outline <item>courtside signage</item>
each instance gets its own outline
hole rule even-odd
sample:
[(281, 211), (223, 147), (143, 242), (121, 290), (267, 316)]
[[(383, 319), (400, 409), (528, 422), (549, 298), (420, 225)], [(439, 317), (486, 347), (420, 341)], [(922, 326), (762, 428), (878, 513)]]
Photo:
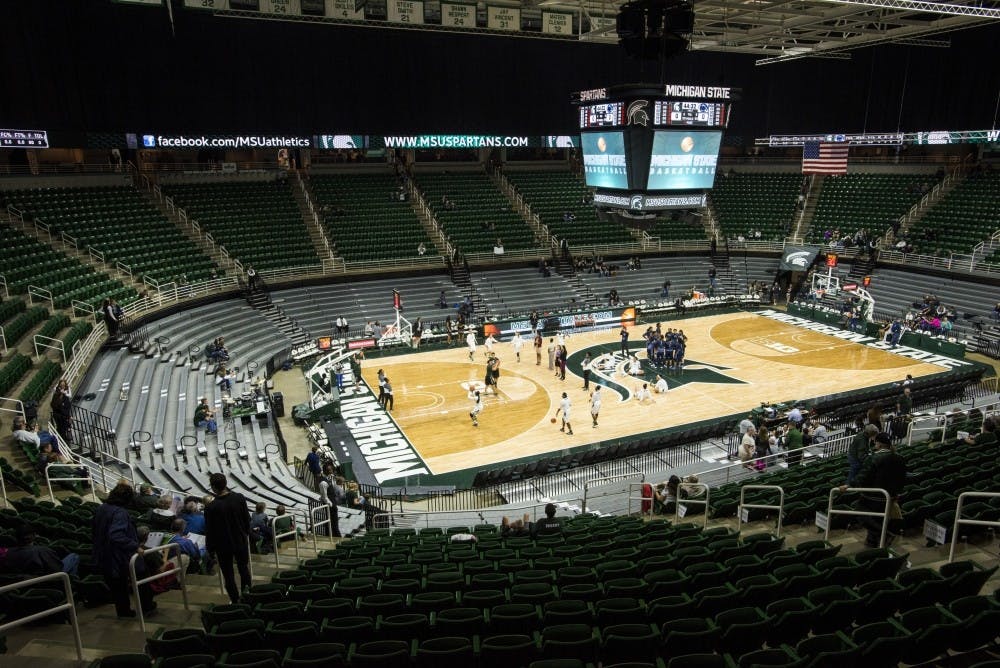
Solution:
[(357, 444), (361, 454), (376, 480), (380, 484), (393, 479), (414, 475), (429, 474), (426, 465), (389, 415), (379, 403), (376, 397), (370, 391), (359, 395), (341, 399), (341, 414), (345, 424)]
[(894, 347), (888, 342), (869, 336), (784, 313), (767, 309), (756, 313), (776, 321), (810, 330), (898, 355), (920, 362), (931, 364), (945, 368), (958, 368), (972, 365), (969, 362), (901, 345)]

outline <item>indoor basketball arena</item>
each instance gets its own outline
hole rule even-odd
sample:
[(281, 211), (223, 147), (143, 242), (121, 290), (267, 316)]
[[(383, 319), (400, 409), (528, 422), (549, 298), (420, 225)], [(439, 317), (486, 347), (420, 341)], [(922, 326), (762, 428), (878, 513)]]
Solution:
[(646, 0), (495, 0), (12, 0), (0, 8), (5, 95), (0, 100), (0, 472), (0, 666), (126, 668), (403, 668), (1000, 667), (1000, 387), (1000, 127), (999, 2)]

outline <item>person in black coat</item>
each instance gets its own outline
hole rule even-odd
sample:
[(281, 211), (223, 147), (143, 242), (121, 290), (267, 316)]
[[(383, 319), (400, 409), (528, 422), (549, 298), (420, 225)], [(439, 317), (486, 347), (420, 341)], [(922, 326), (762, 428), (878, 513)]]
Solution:
[[(142, 554), (143, 546), (139, 543), (136, 527), (126, 508), (132, 504), (135, 494), (133, 488), (126, 482), (122, 480), (108, 495), (105, 501), (96, 511), (93, 522), (93, 543), (92, 560), (94, 565), (99, 568), (109, 589), (119, 617), (134, 617), (137, 613), (131, 608), (129, 593), (131, 589), (129, 563), (133, 555)], [(151, 590), (148, 585), (141, 585), (139, 589), (140, 601), (144, 615), (150, 614), (156, 607)], [(141, 579), (145, 574), (143, 559), (138, 559), (136, 563), (137, 577)]]
[(52, 418), (56, 424), (58, 433), (67, 444), (72, 444), (72, 400), (68, 383), (65, 379), (61, 379), (58, 383), (53, 395), (50, 406)]
[(239, 572), (242, 590), (252, 585), (249, 567), (249, 550), (250, 518), (246, 499), (243, 495), (229, 490), (226, 477), (223, 473), (212, 473), (209, 482), (215, 498), (205, 509), (204, 513), (206, 526), (206, 549), (209, 554), (214, 554), (224, 579), (226, 590), (233, 604), (239, 603), (241, 589), (236, 586), (234, 571), (234, 561)]

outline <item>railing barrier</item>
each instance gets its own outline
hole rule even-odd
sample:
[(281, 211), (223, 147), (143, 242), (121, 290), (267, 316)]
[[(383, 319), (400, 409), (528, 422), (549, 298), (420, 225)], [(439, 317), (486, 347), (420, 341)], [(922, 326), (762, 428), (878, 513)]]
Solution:
[[(784, 492), (782, 486), (750, 484), (741, 486), (740, 491), (740, 498), (737, 516), (739, 520), (737, 528), (737, 533), (741, 532), (744, 523), (749, 522), (749, 513), (744, 513), (745, 510), (755, 509), (764, 510), (777, 510), (777, 519), (776, 536), (780, 538), (782, 528), (783, 516)], [(748, 490), (776, 490), (779, 494), (779, 501), (778, 505), (759, 504), (749, 504), (745, 503), (745, 492)]]
[[(271, 517), (269, 521), (271, 525), (273, 549), (276, 569), (280, 567), (279, 556), (279, 546), (281, 539), (289, 537), (293, 538), (296, 561), (298, 561), (300, 555), (299, 550), (299, 543), (298, 530), (295, 524), (293, 515), (284, 515)], [(291, 520), (289, 530), (279, 534), (276, 530), (276, 525), (278, 520), (283, 520), (285, 519)]]
[(0, 625), (0, 637), (4, 636), (7, 631), (63, 611), (68, 612), (73, 633), (76, 652), (78, 661), (83, 662), (83, 647), (70, 579), (68, 574), (61, 572), (42, 576), (0, 587), (0, 595), (20, 588), (31, 587), (46, 582), (57, 580), (61, 581), (66, 599), (64, 603), (30, 615)]
[(1000, 493), (980, 492), (964, 492), (959, 495), (956, 510), (951, 539), (951, 544), (949, 554), (949, 562), (954, 561), (959, 525), (977, 526), (1000, 527), (1000, 521), (991, 521), (968, 519), (963, 519), (961, 515), (965, 499), (968, 497), (981, 498), (1000, 498)]
[[(45, 475), (46, 483), (51, 501), (55, 503), (56, 499), (52, 486), (52, 481), (63, 482), (85, 482), (90, 483), (90, 494), (95, 502), (101, 502), (96, 493), (96, 486), (89, 474), (82, 476), (53, 476), (50, 472), (51, 469), (70, 469), (79, 468), (80, 466), (73, 463), (53, 462), (46, 465), (45, 470)], [(59, 452), (64, 452), (61, 448)]]
[(53, 311), (55, 308), (53, 294), (50, 290), (45, 289), (38, 286), (29, 285), (28, 289), (29, 303), (33, 306), (36, 300), (50, 303), (50, 307)]
[(842, 490), (838, 487), (833, 487), (829, 492), (824, 540), (829, 540), (829, 536), (832, 516), (836, 514), (854, 516), (883, 517), (881, 535), (878, 547), (884, 547), (887, 534), (890, 508), (892, 501), (890, 494), (883, 488), (846, 488), (842, 493), (877, 493), (883, 495), (885, 499), (885, 509), (881, 512), (874, 511), (842, 510), (833, 508), (833, 500)]
[[(631, 479), (636, 477), (636, 473), (624, 473), (616, 475), (598, 477), (585, 480), (583, 488), (584, 492), (583, 497), (583, 504), (582, 508), (583, 512), (587, 512), (587, 505), (589, 489), (596, 483), (601, 483), (603, 484), (625, 479)], [(640, 483), (645, 483), (645, 474), (639, 473)]]
[(180, 550), (177, 544), (170, 543), (152, 548), (146, 548), (144, 553), (176, 551), (177, 557), (166, 557), (175, 564), (173, 569), (151, 575), (138, 581), (135, 565), (137, 560), (143, 556), (139, 553), (132, 555), (129, 564), (129, 573), (133, 591), (135, 607), (142, 632), (147, 631), (139, 591), (139, 586), (145, 584), (174, 575), (177, 577), (182, 595), (185, 610), (189, 609), (185, 578), (186, 574), (186, 569), (180, 556)]
[[(331, 538), (333, 538), (333, 531), (332, 514), (336, 508), (326, 503), (311, 508), (308, 511), (312, 535), (313, 549), (318, 555), (318, 545), (317, 541), (318, 527), (325, 525), (327, 526)], [(316, 512), (322, 510), (328, 510), (327, 515), (325, 520), (316, 520)]]
[[(678, 520), (684, 517), (687, 513), (687, 506), (692, 504), (704, 506), (703, 521), (703, 527), (707, 527), (710, 492), (710, 488), (706, 483), (681, 482), (678, 486), (677, 493), (678, 497), (676, 502), (675, 517)], [(685, 489), (690, 490), (702, 490), (705, 498), (689, 497), (682, 500), (680, 496), (680, 492)]]

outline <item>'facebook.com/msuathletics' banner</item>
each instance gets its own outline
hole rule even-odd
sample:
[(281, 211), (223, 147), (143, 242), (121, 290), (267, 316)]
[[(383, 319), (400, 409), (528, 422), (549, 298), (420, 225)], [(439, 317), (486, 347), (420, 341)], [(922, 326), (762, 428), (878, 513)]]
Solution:
[[(624, 325), (631, 326), (635, 324), (636, 308), (632, 306), (592, 310), (563, 314), (539, 314), (539, 325), (544, 333), (571, 330), (583, 331), (593, 329), (617, 327)], [(498, 321), (484, 323), (481, 333), (483, 337), (491, 335), (498, 339), (510, 336), (516, 331), (523, 335), (532, 331), (530, 318)]]

